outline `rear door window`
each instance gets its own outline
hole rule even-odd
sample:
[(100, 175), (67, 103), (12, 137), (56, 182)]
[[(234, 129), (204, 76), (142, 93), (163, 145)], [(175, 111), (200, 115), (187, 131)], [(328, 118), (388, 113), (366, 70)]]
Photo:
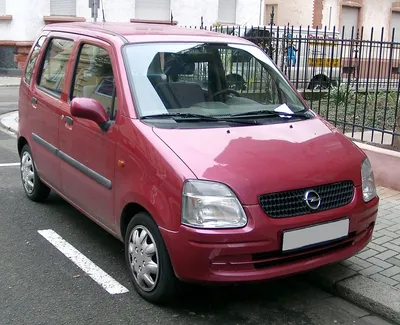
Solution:
[(59, 98), (61, 95), (66, 75), (67, 64), (72, 51), (74, 45), (74, 41), (70, 40), (63, 39), (57, 38), (53, 38), (50, 42), (47, 48), (45, 57), (42, 65), (42, 69), (38, 77), (38, 84), (39, 88), (49, 93), (54, 96)]

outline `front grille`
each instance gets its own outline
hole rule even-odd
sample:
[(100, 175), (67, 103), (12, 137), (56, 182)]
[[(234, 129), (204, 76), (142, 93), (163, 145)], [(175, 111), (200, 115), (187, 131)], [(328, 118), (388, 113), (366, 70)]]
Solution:
[[(306, 188), (268, 194), (263, 195), (259, 197), (259, 203), (264, 212), (269, 216), (273, 218), (282, 218), (302, 215), (319, 212), (336, 208), (347, 205), (352, 201), (354, 194), (354, 185), (352, 181), (346, 181), (330, 184), (317, 186), (310, 188)], [(307, 205), (305, 198), (306, 193), (311, 190), (318, 194), (320, 199), (320, 204), (318, 208), (313, 209)]]

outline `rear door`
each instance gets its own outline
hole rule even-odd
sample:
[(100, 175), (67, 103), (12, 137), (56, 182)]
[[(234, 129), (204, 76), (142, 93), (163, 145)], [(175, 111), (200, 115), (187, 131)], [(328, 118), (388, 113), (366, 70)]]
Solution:
[[(38, 39), (31, 50), (28, 58), (23, 77), (20, 84), (19, 91), (19, 101), (18, 105), (19, 109), (19, 132), (21, 136), (31, 140), (32, 130), (31, 131), (32, 123), (29, 122), (33, 119), (37, 119), (35, 115), (36, 115), (37, 111), (32, 104), (32, 86), (35, 82), (35, 72), (37, 68), (40, 64), (40, 60), (43, 55), (45, 51), (46, 34), (42, 34)], [(29, 143), (32, 141), (28, 141)]]
[(31, 145), (37, 171), (43, 180), (57, 190), (61, 188), (59, 172), (59, 159), (57, 156), (57, 150), (59, 145), (58, 128), (61, 112), (62, 95), (66, 93), (64, 89), (68, 63), (74, 44), (74, 39), (68, 34), (52, 33), (48, 35), (45, 45), (46, 49), (42, 56), (32, 84), (32, 91), (30, 101), (32, 112), (29, 119), (31, 126)]
[(70, 111), (71, 107), (70, 101), (76, 97), (91, 98), (101, 103), (111, 120), (115, 121), (118, 117), (118, 90), (115, 82), (116, 64), (112, 47), (107, 43), (93, 38), (81, 36), (79, 42), (70, 88), (69, 99), (62, 104), (61, 110), (64, 118), (59, 120), (60, 149), (63, 155), (61, 163), (61, 174), (62, 190), (65, 195), (93, 218), (107, 228), (113, 228), (114, 184), (115, 153), (118, 131), (115, 123), (107, 131), (103, 131), (95, 122), (72, 116)]

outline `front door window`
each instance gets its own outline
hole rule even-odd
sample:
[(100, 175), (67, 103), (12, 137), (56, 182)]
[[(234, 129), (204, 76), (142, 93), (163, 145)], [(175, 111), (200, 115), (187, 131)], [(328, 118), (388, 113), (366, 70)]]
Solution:
[(78, 97), (91, 98), (96, 100), (101, 103), (111, 120), (114, 120), (116, 115), (118, 105), (114, 80), (114, 76), (109, 53), (104, 49), (98, 46), (89, 44), (84, 44), (81, 49), (78, 62), (75, 73), (75, 78), (72, 90), (72, 98)]

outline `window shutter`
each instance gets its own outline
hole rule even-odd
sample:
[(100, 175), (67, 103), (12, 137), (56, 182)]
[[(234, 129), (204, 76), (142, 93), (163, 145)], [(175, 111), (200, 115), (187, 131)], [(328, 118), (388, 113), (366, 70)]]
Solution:
[[(345, 39), (350, 39), (353, 33), (353, 37), (355, 40), (357, 33), (358, 25), (359, 9), (346, 6), (342, 8), (342, 28), (344, 25), (344, 35)], [(354, 27), (354, 31), (353, 32), (353, 27)]]
[(6, 0), (0, 0), (0, 15), (2, 15), (6, 14)]
[(399, 42), (400, 40), (400, 13), (392, 11), (392, 21), (390, 33), (390, 37), (389, 41), (391, 42), (392, 41), (393, 33), (393, 28), (395, 28), (394, 33), (394, 42)]
[(135, 5), (135, 19), (160, 20), (170, 20), (171, 16), (170, 9), (170, 0), (136, 0)]
[(228, 23), (235, 24), (236, 22), (236, 0), (219, 0), (218, 13), (218, 21), (224, 23)]
[(50, 0), (50, 15), (53, 16), (76, 16), (76, 0)]

